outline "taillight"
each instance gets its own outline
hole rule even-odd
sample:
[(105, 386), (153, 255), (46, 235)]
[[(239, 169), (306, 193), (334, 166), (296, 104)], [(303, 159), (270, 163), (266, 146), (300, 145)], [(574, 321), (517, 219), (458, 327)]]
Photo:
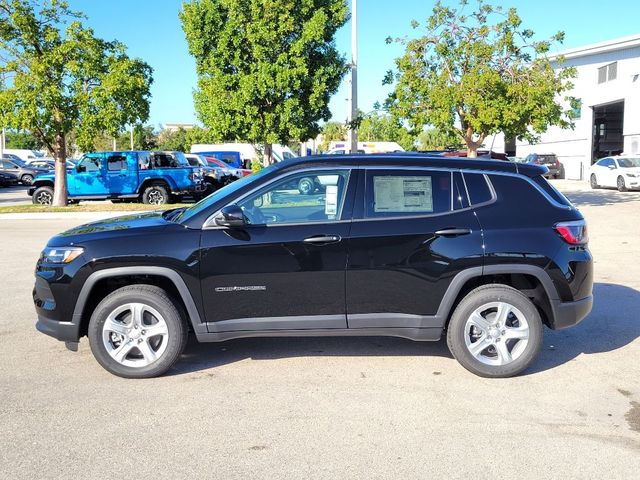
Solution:
[(582, 245), (588, 243), (588, 238), (586, 222), (583, 219), (578, 221), (562, 222), (555, 224), (554, 228), (558, 234), (562, 237), (564, 241), (572, 245)]

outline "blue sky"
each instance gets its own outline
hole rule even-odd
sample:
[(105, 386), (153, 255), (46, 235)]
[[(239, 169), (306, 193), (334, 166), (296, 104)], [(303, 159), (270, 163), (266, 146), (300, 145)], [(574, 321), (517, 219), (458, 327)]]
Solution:
[[(192, 99), (192, 91), (196, 84), (195, 64), (188, 52), (178, 15), (182, 2), (178, 0), (69, 0), (72, 7), (85, 13), (88, 17), (87, 24), (94, 28), (97, 35), (107, 40), (118, 39), (126, 44), (130, 55), (142, 58), (154, 68), (150, 120), (153, 125), (175, 122), (197, 122)], [(491, 2), (507, 8), (515, 5), (524, 21), (524, 26), (533, 29), (539, 38), (548, 37), (560, 29), (566, 32), (565, 49), (640, 33), (640, 5), (637, 0), (618, 0), (611, 2), (588, 0), (515, 0), (509, 3)], [(403, 52), (400, 44), (386, 45), (386, 36), (398, 37), (416, 35), (409, 25), (412, 19), (425, 20), (429, 15), (434, 2), (415, 0), (359, 0), (358, 5), (358, 44), (359, 108), (364, 111), (370, 111), (376, 101), (383, 101), (388, 91), (381, 83), (385, 72), (394, 65), (393, 60)], [(348, 94), (346, 81), (330, 103), (334, 119), (341, 121), (346, 118)], [(348, 24), (337, 34), (337, 45), (339, 50), (350, 58), (350, 25)]]

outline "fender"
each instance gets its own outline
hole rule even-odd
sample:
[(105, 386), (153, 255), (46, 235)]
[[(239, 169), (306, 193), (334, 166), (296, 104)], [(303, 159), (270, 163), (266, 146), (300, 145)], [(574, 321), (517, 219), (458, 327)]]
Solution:
[(454, 302), (461, 290), (468, 280), (486, 275), (509, 274), (525, 274), (533, 276), (540, 281), (549, 299), (552, 306), (559, 301), (558, 293), (549, 274), (543, 269), (537, 266), (524, 264), (501, 264), (499, 265), (490, 265), (482, 267), (475, 267), (464, 270), (458, 273), (453, 279), (444, 295), (437, 312), (436, 317), (443, 319), (443, 325), (449, 317)]
[(100, 270), (93, 273), (88, 277), (83, 286), (77, 299), (72, 318), (72, 322), (79, 330), (82, 320), (82, 313), (91, 292), (95, 284), (102, 279), (113, 277), (131, 275), (147, 275), (160, 276), (166, 278), (172, 282), (176, 288), (184, 303), (193, 329), (196, 334), (207, 333), (206, 325), (202, 322), (191, 293), (180, 275), (175, 271), (167, 267), (145, 266), (139, 267), (117, 267)]
[(157, 182), (161, 182), (167, 184), (169, 188), (170, 192), (176, 190), (176, 185), (173, 179), (169, 176), (166, 177), (162, 176), (155, 176), (153, 177), (148, 177), (144, 178), (137, 190), (138, 194), (142, 194), (147, 186), (152, 183)]

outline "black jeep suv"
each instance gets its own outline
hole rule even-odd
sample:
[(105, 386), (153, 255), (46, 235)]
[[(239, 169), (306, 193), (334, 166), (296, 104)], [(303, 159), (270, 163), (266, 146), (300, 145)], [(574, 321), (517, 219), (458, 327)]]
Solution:
[[(228, 185), (189, 208), (125, 216), (80, 226), (51, 238), (37, 264), (34, 294), (38, 330), (65, 342), (72, 351), (86, 334), (96, 360), (107, 370), (122, 377), (152, 377), (166, 372), (179, 358), (190, 330), (200, 342), (218, 342), (241, 337), (292, 336), (398, 336), (420, 341), (439, 340), (445, 333), (451, 352), (467, 370), (486, 377), (514, 376), (532, 363), (541, 348), (544, 325), (555, 330), (575, 325), (589, 313), (592, 305), (592, 264), (583, 216), (543, 178), (547, 167), (495, 161), (409, 154), (314, 157), (286, 161)], [(302, 194), (297, 187), (303, 179), (322, 186), (315, 192)]]

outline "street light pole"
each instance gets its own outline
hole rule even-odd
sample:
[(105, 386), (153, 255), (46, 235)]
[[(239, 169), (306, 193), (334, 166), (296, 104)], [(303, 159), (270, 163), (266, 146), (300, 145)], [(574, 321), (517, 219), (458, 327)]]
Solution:
[(134, 151), (134, 127), (135, 126), (131, 125), (130, 134), (130, 150)]
[(358, 114), (357, 99), (357, 0), (352, 0), (351, 33), (352, 54), (351, 69), (351, 92), (350, 99), (349, 124), (348, 139), (349, 149), (351, 153), (357, 153), (357, 131), (354, 124)]

